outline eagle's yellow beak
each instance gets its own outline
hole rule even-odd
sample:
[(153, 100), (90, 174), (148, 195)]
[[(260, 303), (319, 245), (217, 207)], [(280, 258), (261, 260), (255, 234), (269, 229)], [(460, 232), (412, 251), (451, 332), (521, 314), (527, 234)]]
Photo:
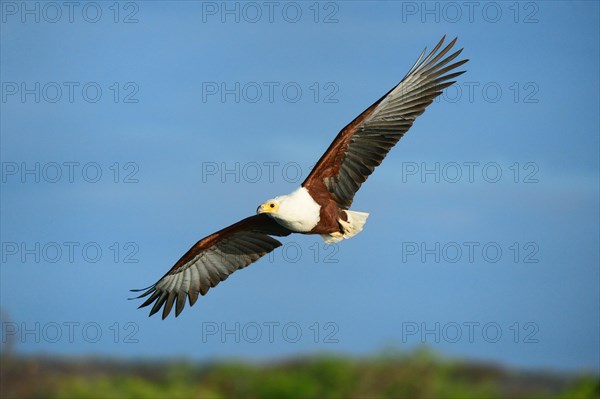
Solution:
[(257, 209), (257, 214), (268, 213), (274, 213), (278, 211), (279, 205), (277, 202), (273, 201), (267, 201), (259, 206)]

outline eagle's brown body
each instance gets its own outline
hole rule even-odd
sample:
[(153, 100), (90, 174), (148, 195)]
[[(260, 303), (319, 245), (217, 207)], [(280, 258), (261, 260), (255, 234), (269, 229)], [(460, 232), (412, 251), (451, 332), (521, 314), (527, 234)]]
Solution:
[(341, 209), (329, 193), (328, 191), (320, 189), (311, 189), (311, 187), (306, 187), (309, 193), (315, 201), (320, 206), (319, 223), (306, 234), (319, 234), (344, 233), (342, 225), (339, 222), (339, 220), (347, 221), (348, 217), (345, 210)]

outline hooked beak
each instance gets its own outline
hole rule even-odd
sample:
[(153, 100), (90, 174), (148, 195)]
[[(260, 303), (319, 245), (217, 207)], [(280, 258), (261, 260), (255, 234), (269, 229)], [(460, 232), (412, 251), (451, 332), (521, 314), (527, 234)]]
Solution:
[(264, 213), (271, 214), (277, 211), (277, 206), (273, 204), (273, 203), (269, 201), (262, 204), (257, 208), (257, 214), (262, 214)]

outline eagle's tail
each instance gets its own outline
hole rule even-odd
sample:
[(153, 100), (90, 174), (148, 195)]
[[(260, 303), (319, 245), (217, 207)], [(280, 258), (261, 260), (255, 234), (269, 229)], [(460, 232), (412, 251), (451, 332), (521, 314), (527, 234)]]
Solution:
[(345, 210), (348, 217), (348, 221), (342, 223), (344, 230), (344, 238), (350, 238), (361, 232), (367, 220), (369, 213)]
[(352, 211), (346, 210), (347, 217), (348, 221), (344, 221), (340, 219), (338, 221), (343, 229), (343, 233), (323, 234), (321, 236), (326, 243), (336, 243), (344, 239), (350, 238), (358, 234), (363, 228), (370, 213)]

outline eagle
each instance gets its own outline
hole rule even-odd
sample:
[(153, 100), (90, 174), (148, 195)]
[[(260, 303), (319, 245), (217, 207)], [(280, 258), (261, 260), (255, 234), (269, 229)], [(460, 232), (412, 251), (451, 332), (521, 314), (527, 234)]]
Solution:
[(246, 218), (200, 240), (187, 251), (163, 277), (147, 288), (131, 291), (144, 293), (132, 299), (147, 298), (138, 308), (152, 305), (149, 316), (155, 315), (162, 307), (162, 318), (166, 319), (175, 304), (176, 318), (183, 310), (187, 299), (191, 308), (195, 304), (200, 294), (204, 296), (210, 289), (226, 279), (234, 272), (251, 264), (283, 244), (272, 236), (281, 237), (294, 233), (319, 235), (329, 244), (350, 238), (361, 232), (369, 214), (349, 209), (358, 190), (391, 149), (411, 127), (415, 121), (444, 89), (454, 83), (453, 79), (466, 71), (455, 71), (469, 60), (454, 61), (464, 49), (448, 54), (456, 43), (457, 37), (442, 48), (445, 40), (445, 35), (427, 56), (425, 48), (403, 79), (395, 86), (342, 129), (311, 171), (300, 187), (291, 193), (270, 199), (258, 206), (256, 214)]

